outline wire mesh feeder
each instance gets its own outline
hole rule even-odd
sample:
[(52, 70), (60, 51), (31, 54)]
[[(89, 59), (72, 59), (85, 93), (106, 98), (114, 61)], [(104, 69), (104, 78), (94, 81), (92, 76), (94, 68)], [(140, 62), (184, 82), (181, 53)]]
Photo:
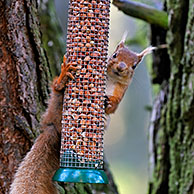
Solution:
[(57, 181), (70, 182), (107, 183), (107, 178), (103, 170), (103, 146), (104, 124), (104, 119), (105, 114), (104, 107), (106, 68), (107, 70), (106, 59), (107, 61), (109, 21), (110, 0), (70, 0), (69, 5), (67, 36), (67, 50), (68, 62), (76, 66), (80, 67), (75, 76), (75, 80), (70, 80), (65, 91), (64, 100), (62, 119), (62, 133), (60, 157), (60, 169), (55, 174), (53, 179)]

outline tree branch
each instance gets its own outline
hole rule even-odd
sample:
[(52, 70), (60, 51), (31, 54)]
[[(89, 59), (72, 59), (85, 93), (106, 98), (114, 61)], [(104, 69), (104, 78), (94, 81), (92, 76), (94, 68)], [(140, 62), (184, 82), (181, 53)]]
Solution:
[(151, 24), (153, 24), (161, 27), (165, 29), (169, 28), (168, 27), (168, 17), (166, 12), (158, 10), (152, 7), (142, 3), (134, 2), (127, 0), (113, 0), (113, 4), (126, 14), (133, 17), (141, 19)]

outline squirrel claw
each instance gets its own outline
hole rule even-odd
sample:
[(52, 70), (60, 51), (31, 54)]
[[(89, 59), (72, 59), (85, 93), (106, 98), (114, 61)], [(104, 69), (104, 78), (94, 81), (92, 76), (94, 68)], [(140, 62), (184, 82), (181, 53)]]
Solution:
[(69, 72), (67, 72), (66, 75), (70, 78), (74, 80), (75, 79), (73, 75)]
[(63, 57), (63, 64), (66, 64), (67, 58), (65, 54)]
[(79, 67), (76, 67), (72, 65), (70, 65), (69, 68), (69, 70), (75, 71), (79, 69)]
[(70, 71), (75, 71), (79, 68), (72, 65), (69, 63), (67, 63), (67, 59), (65, 55), (64, 55), (63, 59), (63, 63), (61, 65), (61, 71), (60, 75), (56, 81), (55, 80), (54, 86), (55, 90), (59, 91), (63, 89), (65, 86), (67, 82), (68, 78), (73, 79), (74, 79), (74, 77)]

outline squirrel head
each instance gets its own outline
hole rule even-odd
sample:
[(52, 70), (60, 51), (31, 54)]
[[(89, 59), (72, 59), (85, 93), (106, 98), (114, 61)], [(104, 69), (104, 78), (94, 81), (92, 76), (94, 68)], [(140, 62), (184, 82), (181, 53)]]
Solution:
[(156, 47), (151, 47), (151, 46), (147, 48), (140, 53), (139, 54), (132, 51), (127, 48), (124, 44), (124, 40), (122, 40), (118, 45), (115, 51), (109, 59), (108, 62), (108, 70), (107, 68), (108, 75), (114, 79), (119, 82), (128, 84), (131, 80), (133, 76), (134, 72), (134, 71), (139, 63), (142, 61), (143, 57), (152, 52), (155, 48)]

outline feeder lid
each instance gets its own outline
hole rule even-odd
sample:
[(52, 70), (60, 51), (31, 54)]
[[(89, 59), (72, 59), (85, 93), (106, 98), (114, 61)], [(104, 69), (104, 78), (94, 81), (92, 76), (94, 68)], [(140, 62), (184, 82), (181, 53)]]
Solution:
[(66, 168), (61, 168), (59, 169), (58, 169), (53, 177), (53, 181), (64, 182), (73, 182), (90, 183), (97, 183), (108, 184), (108, 179), (104, 171), (103, 170), (89, 169), (84, 169)]

